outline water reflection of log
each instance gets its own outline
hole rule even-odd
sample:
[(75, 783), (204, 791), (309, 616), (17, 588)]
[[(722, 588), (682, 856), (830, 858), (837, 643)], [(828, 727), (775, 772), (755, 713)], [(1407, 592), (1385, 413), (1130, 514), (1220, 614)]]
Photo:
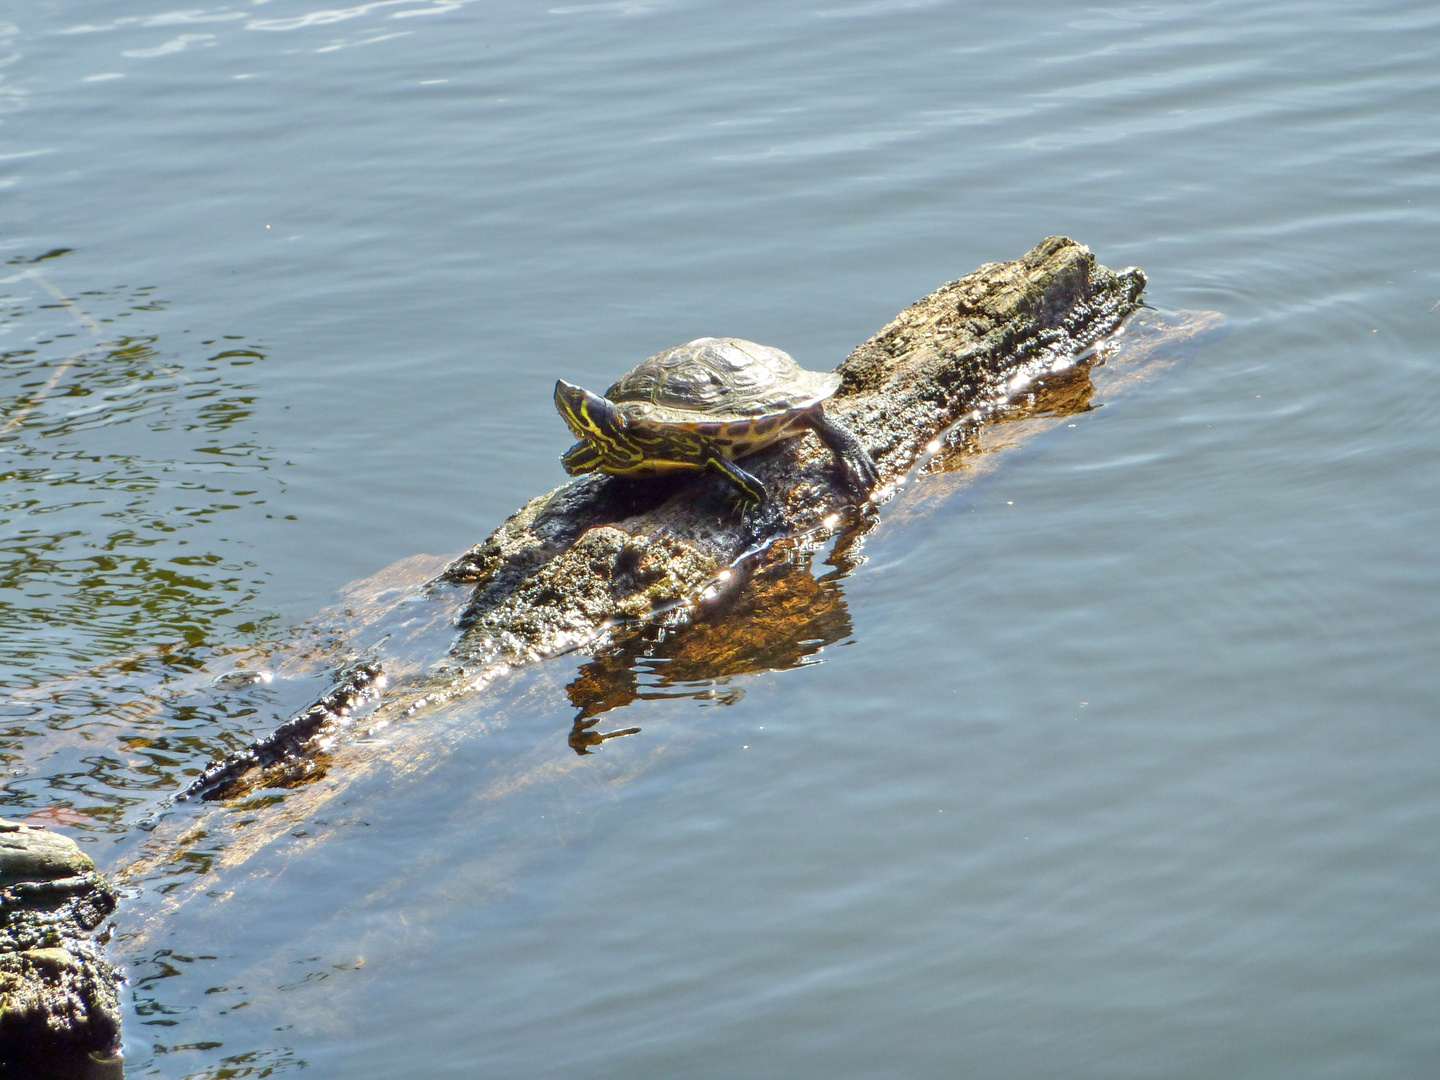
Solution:
[(640, 732), (636, 727), (604, 733), (595, 731), (598, 716), (638, 700), (678, 697), (709, 698), (725, 705), (741, 698), (743, 689), (715, 690), (734, 676), (795, 668), (810, 662), (826, 646), (850, 636), (852, 626), (838, 581), (814, 578), (806, 560), (795, 561), (778, 551), (770, 562), (702, 608), (686, 626), (630, 640), (599, 655), (583, 667), (566, 691), (578, 711), (568, 743), (581, 755), (607, 739)]
[(1028, 391), (1003, 404), (984, 426), (962, 425), (943, 441), (933, 457), (922, 466), (922, 472), (929, 474), (953, 471), (970, 467), (974, 457), (1014, 443), (1018, 434), (1006, 426), (1034, 420), (1054, 420), (1087, 412), (1097, 407), (1091, 403), (1097, 389), (1091, 376), (1104, 361), (1103, 354), (1045, 375), (1032, 384)]

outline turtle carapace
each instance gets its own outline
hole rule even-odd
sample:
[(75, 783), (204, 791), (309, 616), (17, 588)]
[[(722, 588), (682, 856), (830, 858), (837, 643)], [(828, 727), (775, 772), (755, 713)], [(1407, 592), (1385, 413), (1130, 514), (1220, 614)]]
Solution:
[(805, 371), (784, 351), (736, 338), (702, 338), (648, 358), (611, 386), (603, 398), (564, 381), (557, 381), (554, 398), (558, 411), (579, 442), (562, 456), (562, 465), (571, 476), (597, 471), (617, 476), (643, 478), (681, 471), (710, 471), (726, 478), (744, 505), (762, 505), (768, 496), (761, 482), (734, 462), (781, 441), (813, 430), (837, 457), (851, 486), (866, 494), (878, 481), (875, 463), (853, 432), (825, 415), (821, 403), (835, 393), (841, 382), (838, 374)]

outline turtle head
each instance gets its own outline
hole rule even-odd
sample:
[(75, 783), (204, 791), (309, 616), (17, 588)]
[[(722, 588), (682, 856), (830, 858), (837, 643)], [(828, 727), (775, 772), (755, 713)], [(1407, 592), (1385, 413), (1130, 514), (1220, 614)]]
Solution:
[(580, 441), (563, 455), (561, 461), (567, 473), (573, 476), (604, 469), (606, 463), (628, 462), (636, 456), (626, 436), (626, 421), (613, 404), (605, 398), (558, 379), (555, 387), (554, 398), (557, 409), (571, 431)]

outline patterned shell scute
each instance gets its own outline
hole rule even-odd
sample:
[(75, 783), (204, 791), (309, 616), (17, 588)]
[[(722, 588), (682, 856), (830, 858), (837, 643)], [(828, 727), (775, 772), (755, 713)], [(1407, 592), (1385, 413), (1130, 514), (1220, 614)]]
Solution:
[(648, 358), (610, 387), (605, 396), (629, 419), (665, 424), (747, 420), (803, 409), (834, 394), (841, 382), (839, 374), (805, 371), (784, 351), (737, 338), (704, 337)]

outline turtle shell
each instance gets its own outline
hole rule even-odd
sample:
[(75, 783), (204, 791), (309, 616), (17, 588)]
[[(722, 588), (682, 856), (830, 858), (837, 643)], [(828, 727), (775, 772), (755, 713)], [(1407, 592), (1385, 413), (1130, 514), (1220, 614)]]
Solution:
[(804, 409), (835, 394), (842, 380), (838, 374), (807, 371), (783, 350), (740, 339), (703, 337), (648, 358), (612, 385), (605, 395), (628, 420), (664, 425), (748, 421)]

